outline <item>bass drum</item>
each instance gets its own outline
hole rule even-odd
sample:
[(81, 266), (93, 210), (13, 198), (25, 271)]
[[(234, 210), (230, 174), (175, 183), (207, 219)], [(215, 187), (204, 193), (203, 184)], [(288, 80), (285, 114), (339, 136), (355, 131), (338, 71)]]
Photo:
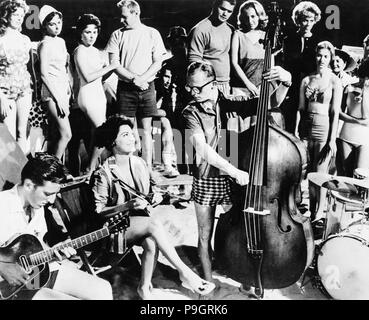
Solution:
[(369, 300), (369, 224), (366, 223), (356, 222), (341, 233), (331, 236), (321, 244), (317, 259), (317, 270), (322, 284), (327, 293), (334, 299), (343, 300)]

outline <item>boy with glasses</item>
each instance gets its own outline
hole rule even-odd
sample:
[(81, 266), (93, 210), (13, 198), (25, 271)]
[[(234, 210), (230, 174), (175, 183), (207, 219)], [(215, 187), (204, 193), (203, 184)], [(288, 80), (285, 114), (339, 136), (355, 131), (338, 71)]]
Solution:
[[(185, 126), (188, 131), (190, 140), (195, 149), (196, 157), (192, 194), (194, 200), (198, 226), (198, 248), (200, 260), (204, 274), (204, 278), (208, 281), (212, 281), (211, 245), (210, 243), (213, 231), (216, 206), (221, 203), (226, 213), (232, 206), (231, 192), (232, 194), (231, 179), (241, 185), (246, 185), (249, 181), (248, 173), (237, 168), (237, 164), (230, 163), (218, 153), (222, 151), (220, 139), (226, 135), (227, 119), (225, 113), (234, 111), (244, 117), (256, 114), (257, 98), (246, 101), (237, 101), (224, 97), (217, 86), (214, 67), (206, 62), (193, 62), (188, 68), (186, 90), (192, 95), (192, 100), (182, 112), (185, 119)], [(287, 94), (291, 79), (291, 74), (282, 68), (277, 66), (264, 73), (262, 77), (275, 87), (271, 97), (271, 107), (275, 108), (279, 106)], [(238, 155), (231, 155), (232, 156), (238, 159)]]

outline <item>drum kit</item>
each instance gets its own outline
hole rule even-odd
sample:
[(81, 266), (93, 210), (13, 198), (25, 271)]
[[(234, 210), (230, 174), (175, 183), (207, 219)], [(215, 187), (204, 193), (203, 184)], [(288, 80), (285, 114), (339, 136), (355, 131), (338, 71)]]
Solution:
[(309, 173), (308, 182), (327, 189), (327, 214), (324, 223), (322, 240), (316, 247), (316, 252), (313, 264), (315, 283), (320, 290), (330, 298), (341, 300), (356, 300), (369, 299), (369, 215), (367, 211), (368, 207), (369, 181), (369, 169), (357, 168), (354, 172), (354, 178), (317, 173)]

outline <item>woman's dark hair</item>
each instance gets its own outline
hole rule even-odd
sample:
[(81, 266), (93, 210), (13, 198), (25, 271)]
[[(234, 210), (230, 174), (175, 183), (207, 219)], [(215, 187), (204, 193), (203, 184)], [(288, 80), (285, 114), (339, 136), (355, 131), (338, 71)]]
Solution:
[(362, 61), (357, 70), (357, 75), (360, 79), (361, 78), (369, 77), (369, 59), (367, 59)]
[(101, 23), (100, 19), (96, 16), (92, 14), (82, 14), (78, 19), (76, 25), (76, 30), (79, 38), (81, 37), (82, 33), (85, 29), (87, 26), (92, 24), (95, 25), (98, 30), (100, 33)]
[(44, 33), (46, 31), (46, 27), (49, 22), (56, 16), (57, 16), (62, 20), (63, 20), (63, 16), (61, 12), (60, 12), (54, 11), (56, 12), (51, 12), (51, 13), (47, 15), (42, 23), (41, 27)]
[(0, 35), (3, 35), (5, 31), (8, 26), (10, 17), (18, 8), (22, 8), (24, 11), (26, 15), (27, 11), (28, 13), (29, 7), (24, 0), (2, 0), (0, 3)]
[(132, 121), (123, 116), (115, 115), (110, 117), (100, 126), (96, 129), (95, 134), (95, 146), (101, 148), (105, 147), (107, 150), (112, 151), (115, 139), (116, 139), (119, 131), (119, 128), (123, 125), (128, 125), (133, 130), (133, 125)]
[(224, 2), (222, 1), (225, 1), (229, 3), (233, 6), (235, 6), (237, 2), (235, 1), (237, 0), (214, 0), (212, 6), (212, 13), (214, 13), (217, 8)]
[(66, 181), (68, 172), (66, 168), (56, 156), (45, 153), (36, 153), (34, 157), (29, 160), (23, 168), (21, 172), (21, 182), (24, 183), (25, 179), (29, 179), (38, 186), (43, 186), (45, 182), (62, 183)]

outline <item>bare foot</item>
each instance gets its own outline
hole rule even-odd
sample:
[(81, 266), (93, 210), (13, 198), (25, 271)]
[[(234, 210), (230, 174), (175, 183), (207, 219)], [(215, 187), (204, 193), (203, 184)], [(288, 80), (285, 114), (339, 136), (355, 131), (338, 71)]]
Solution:
[(215, 287), (216, 287), (214, 283), (205, 280), (201, 278), (196, 274), (192, 272), (192, 274), (188, 273), (181, 276), (180, 275), (180, 279), (182, 282), (182, 286), (188, 289), (201, 295), (206, 295), (213, 291)]
[(152, 284), (148, 285), (150, 286), (143, 286), (139, 285), (137, 289), (137, 292), (139, 296), (142, 300), (152, 300)]

